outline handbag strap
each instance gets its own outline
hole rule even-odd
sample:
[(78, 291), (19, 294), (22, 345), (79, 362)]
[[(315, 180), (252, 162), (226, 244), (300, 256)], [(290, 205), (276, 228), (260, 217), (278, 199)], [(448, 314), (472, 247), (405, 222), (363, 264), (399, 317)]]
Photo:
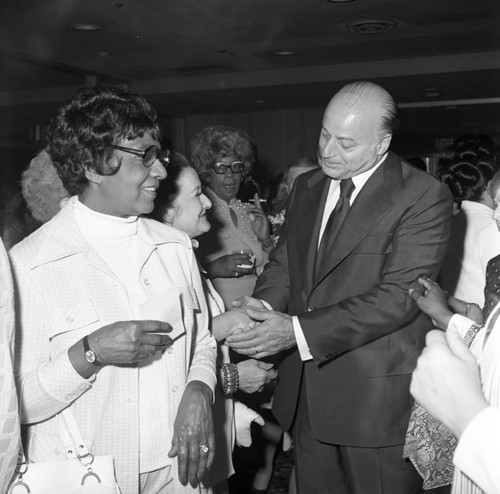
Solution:
[(93, 456), (88, 449), (84, 442), (70, 408), (66, 408), (57, 415), (57, 424), (59, 431), (65, 450), (68, 459), (78, 458), (81, 460), (87, 458), (92, 462), (93, 460)]

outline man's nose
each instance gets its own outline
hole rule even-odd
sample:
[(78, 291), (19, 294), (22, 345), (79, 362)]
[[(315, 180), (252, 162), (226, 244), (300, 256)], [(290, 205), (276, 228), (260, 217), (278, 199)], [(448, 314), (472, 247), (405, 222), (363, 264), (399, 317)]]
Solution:
[(322, 150), (321, 154), (323, 158), (335, 157), (338, 153), (336, 148), (334, 139), (330, 138), (325, 144), (322, 149)]

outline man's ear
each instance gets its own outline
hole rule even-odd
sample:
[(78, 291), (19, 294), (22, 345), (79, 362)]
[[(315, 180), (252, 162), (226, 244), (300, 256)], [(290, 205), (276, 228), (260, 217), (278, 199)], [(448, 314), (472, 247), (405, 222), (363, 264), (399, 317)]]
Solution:
[(387, 134), (381, 138), (381, 140), (378, 145), (378, 153), (376, 153), (380, 156), (384, 155), (388, 150), (391, 142), (392, 136), (392, 134)]
[(86, 167), (85, 170), (85, 175), (87, 179), (90, 182), (96, 184), (100, 184), (102, 181), (102, 176), (97, 173), (93, 170), (89, 169), (91, 168)]

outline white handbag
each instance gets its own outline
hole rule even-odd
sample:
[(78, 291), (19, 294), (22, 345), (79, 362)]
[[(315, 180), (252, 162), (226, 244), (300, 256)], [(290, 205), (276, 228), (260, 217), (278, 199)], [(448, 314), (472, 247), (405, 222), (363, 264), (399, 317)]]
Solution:
[(29, 463), (21, 451), (20, 456), (22, 460), (19, 464), (14, 477), (6, 494), (120, 494), (120, 490), (116, 482), (114, 467), (114, 459), (110, 456), (94, 456), (88, 449), (84, 443), (70, 409), (66, 409), (58, 414), (58, 427), (67, 456), (67, 460)]

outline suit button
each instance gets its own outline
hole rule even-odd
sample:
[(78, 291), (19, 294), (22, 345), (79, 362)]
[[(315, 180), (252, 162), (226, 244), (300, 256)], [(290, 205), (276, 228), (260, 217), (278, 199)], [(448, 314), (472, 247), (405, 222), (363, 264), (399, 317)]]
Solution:
[(311, 305), (307, 307), (307, 311), (310, 312), (314, 310), (314, 307)]

